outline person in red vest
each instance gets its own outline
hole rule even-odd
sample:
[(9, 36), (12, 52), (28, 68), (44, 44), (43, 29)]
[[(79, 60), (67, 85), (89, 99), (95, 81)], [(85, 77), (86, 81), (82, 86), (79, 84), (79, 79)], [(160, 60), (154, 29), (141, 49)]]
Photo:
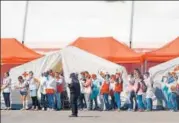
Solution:
[(110, 76), (111, 75), (107, 74), (105, 75), (105, 79), (102, 84), (100, 92), (102, 96), (103, 95), (104, 102), (105, 106), (105, 110), (110, 110), (109, 100), (108, 97), (109, 99), (110, 86), (109, 88), (110, 84), (109, 82)]
[(55, 72), (55, 78), (56, 86), (55, 97), (55, 101), (56, 107), (55, 105), (56, 109), (56, 110), (60, 110), (61, 108), (61, 94), (63, 91), (63, 78), (61, 78), (58, 72)]
[(115, 82), (116, 78), (115, 80), (115, 75), (111, 75), (110, 80), (110, 94), (109, 94), (111, 98), (110, 102), (112, 102), (110, 104), (111, 108), (115, 110), (117, 107), (117, 103), (116, 105), (114, 94)]
[(121, 105), (120, 93), (122, 92), (123, 88), (123, 84), (122, 75), (120, 73), (116, 73), (116, 76), (113, 78), (115, 79), (114, 92), (115, 101), (117, 105), (118, 111), (120, 111)]

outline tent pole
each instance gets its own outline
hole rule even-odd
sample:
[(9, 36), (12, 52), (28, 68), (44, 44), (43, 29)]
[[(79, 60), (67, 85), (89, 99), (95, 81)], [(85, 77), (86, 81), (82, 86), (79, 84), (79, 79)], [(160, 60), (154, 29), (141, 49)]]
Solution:
[(144, 73), (143, 69), (144, 65), (142, 63), (141, 66), (141, 73), (143, 74)]
[(131, 49), (132, 47), (132, 43), (133, 33), (133, 29), (134, 15), (134, 0), (132, 0), (131, 13), (131, 17), (130, 26), (130, 30), (129, 43)]
[(24, 18), (23, 32), (22, 40), (22, 44), (24, 44), (26, 32), (26, 27), (27, 23), (26, 25), (27, 21), (27, 17), (28, 11), (29, 1), (26, 1), (25, 13)]
[(146, 59), (144, 63), (145, 67), (145, 72), (147, 72), (147, 63), (148, 63)]

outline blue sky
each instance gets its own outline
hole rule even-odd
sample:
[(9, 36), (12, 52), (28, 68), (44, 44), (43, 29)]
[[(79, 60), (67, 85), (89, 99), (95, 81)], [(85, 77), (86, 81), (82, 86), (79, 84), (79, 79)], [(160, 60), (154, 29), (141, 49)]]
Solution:
[[(30, 1), (29, 6), (25, 44), (30, 47), (63, 47), (73, 41), (80, 36), (85, 37), (99, 37), (112, 36), (118, 40), (123, 42), (129, 44), (130, 15), (131, 9), (131, 1), (119, 2), (91, 1)], [(137, 47), (156, 48), (161, 46), (179, 36), (179, 1), (136, 1), (135, 4), (134, 25), (133, 42), (133, 47)], [(1, 37), (12, 37), (17, 38), (20, 42), (22, 39), (23, 23), (24, 19), (25, 7), (25, 1), (1, 1)]]

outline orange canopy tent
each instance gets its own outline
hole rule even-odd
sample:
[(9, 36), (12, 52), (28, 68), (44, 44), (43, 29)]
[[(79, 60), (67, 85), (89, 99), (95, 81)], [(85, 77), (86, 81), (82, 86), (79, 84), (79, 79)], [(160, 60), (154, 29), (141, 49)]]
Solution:
[(163, 47), (153, 51), (149, 52), (144, 55), (145, 60), (149, 61), (158, 62), (164, 62), (170, 60), (174, 58), (179, 57), (179, 37), (176, 38), (176, 39), (169, 43), (164, 46)]
[(20, 64), (33, 60), (37, 58), (39, 58), (43, 55), (41, 55), (26, 47), (20, 43), (20, 42), (13, 38), (1, 38), (1, 64)]
[(75, 46), (79, 48), (89, 52), (93, 54), (108, 60), (117, 63), (141, 63), (142, 61), (142, 55), (137, 53), (124, 44), (121, 43), (112, 37), (108, 37), (94, 38), (87, 38), (81, 37), (77, 39), (77, 40), (70, 44), (70, 45)]

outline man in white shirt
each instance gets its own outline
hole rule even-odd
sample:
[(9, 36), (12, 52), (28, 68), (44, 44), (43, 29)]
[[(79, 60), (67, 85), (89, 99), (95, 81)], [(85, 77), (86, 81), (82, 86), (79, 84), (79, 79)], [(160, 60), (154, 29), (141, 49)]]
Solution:
[(47, 96), (46, 92), (47, 80), (48, 82), (47, 77), (48, 76), (47, 72), (46, 72), (42, 73), (42, 75), (40, 81), (40, 86), (41, 98), (41, 102), (42, 110), (46, 110), (47, 108)]

